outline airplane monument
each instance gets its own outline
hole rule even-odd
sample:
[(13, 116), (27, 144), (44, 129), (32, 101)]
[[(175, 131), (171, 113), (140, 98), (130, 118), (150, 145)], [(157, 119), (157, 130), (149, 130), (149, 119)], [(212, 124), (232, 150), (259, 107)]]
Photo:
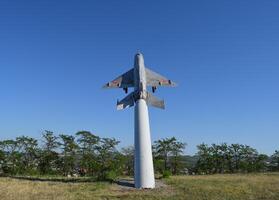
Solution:
[(117, 101), (117, 110), (121, 110), (125, 108), (135, 106), (134, 113), (134, 146), (135, 150), (134, 155), (134, 172), (135, 188), (155, 188), (155, 181), (153, 164), (151, 140), (150, 131), (148, 109), (148, 105), (163, 109), (165, 108), (164, 101), (157, 98), (147, 91), (147, 87), (151, 87), (154, 94), (158, 86), (177, 86), (174, 82), (157, 73), (156, 73), (145, 67), (143, 55), (140, 53), (136, 53), (134, 60), (134, 67), (125, 73), (121, 75), (112, 81), (107, 83), (103, 88), (122, 88), (128, 94), (128, 88), (134, 87), (134, 91), (129, 94), (123, 99), (121, 101)]

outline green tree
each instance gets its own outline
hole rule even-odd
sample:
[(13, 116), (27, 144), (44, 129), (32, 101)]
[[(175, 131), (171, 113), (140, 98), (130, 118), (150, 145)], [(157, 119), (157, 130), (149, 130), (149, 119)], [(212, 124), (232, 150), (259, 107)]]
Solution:
[(23, 173), (36, 173), (36, 169), (38, 162), (38, 143), (36, 139), (26, 136), (16, 137), (17, 146), (18, 150), (21, 155), (20, 166), (18, 166), (20, 169), (22, 174)]
[(167, 138), (158, 140), (154, 142), (154, 147), (153, 147), (155, 151), (155, 157), (163, 159), (164, 163), (164, 170), (169, 170), (168, 161), (169, 161), (169, 157), (171, 153), (172, 149), (172, 143), (176, 140), (173, 136), (172, 138)]
[(196, 170), (200, 173), (215, 173), (236, 172), (248, 172), (263, 171), (267, 170), (267, 162), (268, 156), (262, 154), (258, 154), (257, 150), (247, 145), (233, 144), (229, 146), (225, 143), (219, 144), (221, 145), (213, 144), (210, 146), (204, 144), (198, 145), (198, 155), (199, 159), (196, 165)]
[(271, 170), (278, 171), (279, 171), (279, 151), (277, 150), (276, 149), (274, 153), (271, 157), (271, 161), (270, 162), (271, 166)]
[(244, 148), (244, 145), (236, 144), (231, 144), (229, 148), (229, 153), (231, 158), (230, 161), (230, 171), (233, 172), (238, 172), (240, 169), (240, 163), (242, 155), (242, 153), (241, 149)]
[[(164, 163), (164, 167), (162, 172), (168, 170), (172, 171), (172, 172), (177, 174), (180, 161), (180, 156), (183, 151), (185, 148), (186, 144), (184, 143), (179, 142), (175, 137), (170, 137), (172, 138), (167, 138), (155, 141), (153, 147), (153, 149), (156, 161), (158, 158), (159, 160), (162, 159)], [(170, 157), (172, 157), (172, 162), (170, 162)]]
[(87, 173), (93, 175), (95, 166), (96, 166), (96, 149), (98, 142), (99, 144), (100, 139), (99, 137), (95, 135), (88, 131), (80, 131), (76, 133), (77, 138), (78, 136), (77, 142), (79, 146), (79, 153), (81, 154), (80, 165), (80, 172), (83, 176), (84, 175)]
[(7, 161), (6, 157), (5, 146), (4, 141), (0, 141), (0, 174), (2, 174), (6, 172), (7, 174), (6, 166), (7, 168)]
[[(122, 162), (121, 158), (122, 158), (118, 151), (117, 152), (116, 147), (119, 143), (120, 142), (113, 138), (101, 138), (100, 142), (99, 143), (96, 148), (97, 152), (97, 174), (98, 179), (105, 180), (103, 179), (108, 179), (108, 176), (116, 176), (121, 173)], [(109, 177), (110, 180), (113, 177)]]
[(263, 154), (259, 154), (256, 158), (255, 162), (254, 163), (254, 171), (260, 172), (264, 172), (268, 170), (268, 161), (269, 157), (267, 155)]
[(240, 151), (241, 151), (240, 156), (240, 168), (242, 172), (251, 172), (255, 171), (255, 165), (254, 165), (258, 156), (258, 153), (256, 149), (252, 148), (251, 147), (247, 145), (243, 145)]
[(46, 130), (42, 135), (43, 139), (42, 141), (43, 145), (39, 155), (40, 155), (39, 160), (39, 167), (38, 165), (41, 174), (52, 174), (57, 172), (58, 166), (58, 160), (59, 156), (57, 150), (59, 148), (60, 144), (58, 140), (58, 137), (53, 134), (53, 132), (49, 131)]
[(62, 149), (61, 164), (61, 171), (62, 171), (64, 175), (71, 175), (73, 174), (75, 170), (76, 162), (75, 162), (77, 157), (76, 156), (78, 148), (78, 146), (76, 142), (75, 141), (75, 137), (71, 135), (68, 135), (62, 134), (58, 136), (62, 139), (61, 145)]
[(211, 149), (207, 144), (201, 143), (203, 144), (197, 145), (197, 149), (198, 149), (197, 155), (199, 158), (196, 165), (196, 171), (199, 173), (204, 173), (208, 174), (212, 173), (213, 165), (213, 160), (212, 156)]
[(171, 157), (172, 155), (171, 164), (171, 169), (173, 174), (178, 174), (180, 170), (184, 167), (182, 162), (181, 161), (181, 156), (184, 151), (185, 147), (186, 147), (186, 143), (184, 143), (180, 142), (175, 139), (172, 143), (171, 146)]
[(129, 147), (124, 148), (123, 147), (121, 151), (124, 157), (125, 174), (128, 175), (133, 175), (134, 173), (134, 148), (133, 146), (129, 146)]
[(15, 140), (2, 140), (0, 146), (2, 151), (4, 155), (3, 155), (4, 160), (2, 162), (2, 169), (3, 173), (10, 174), (18, 174), (20, 171), (20, 167), (19, 169), (20, 163), (21, 155), (18, 150), (18, 142)]
[(225, 143), (221, 143), (220, 145), (216, 144), (212, 144), (210, 148), (209, 147), (210, 154), (212, 157), (212, 161), (214, 166), (213, 167), (213, 173), (223, 173), (227, 171), (229, 167), (228, 167), (231, 157), (229, 153), (229, 146)]

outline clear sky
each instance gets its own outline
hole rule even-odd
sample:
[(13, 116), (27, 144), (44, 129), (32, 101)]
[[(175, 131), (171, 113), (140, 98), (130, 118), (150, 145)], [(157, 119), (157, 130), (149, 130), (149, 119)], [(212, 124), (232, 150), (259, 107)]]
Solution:
[(270, 154), (279, 147), (279, 1), (247, 1), (243, 0), (239, 1), (150, 1), (146, 0), (136, 1), (127, 0), (111, 1), (105, 0), (101, 1), (85, 0), (81, 1), (4, 0), (0, 2), (0, 139), (14, 138), (21, 135), (26, 135), (39, 138), (43, 130), (51, 130), (58, 134), (73, 134), (79, 130), (89, 130), (102, 137), (115, 137), (121, 141), (121, 146), (133, 145), (133, 108), (122, 111), (116, 111), (116, 100), (125, 97), (123, 90), (103, 90), (100, 86), (131, 68), (133, 64), (133, 57), (138, 49), (144, 54), (146, 66), (166, 76), (179, 84), (178, 88), (159, 88), (155, 94), (166, 101), (166, 111), (150, 108), (150, 115), (152, 140), (174, 136), (187, 143), (186, 154), (196, 153), (196, 145), (204, 142), (209, 144), (223, 142), (248, 144), (264, 153)]

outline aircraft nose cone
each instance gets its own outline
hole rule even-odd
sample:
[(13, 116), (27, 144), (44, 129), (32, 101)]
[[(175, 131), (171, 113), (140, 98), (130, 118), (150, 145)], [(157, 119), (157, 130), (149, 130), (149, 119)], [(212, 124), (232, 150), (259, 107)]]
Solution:
[(143, 55), (139, 52), (135, 54), (135, 63), (140, 64), (138, 63), (143, 63)]
[(136, 54), (136, 56), (141, 56), (142, 55), (140, 51), (138, 50)]
[(138, 58), (142, 58), (144, 56), (140, 53), (137, 53), (136, 56)]

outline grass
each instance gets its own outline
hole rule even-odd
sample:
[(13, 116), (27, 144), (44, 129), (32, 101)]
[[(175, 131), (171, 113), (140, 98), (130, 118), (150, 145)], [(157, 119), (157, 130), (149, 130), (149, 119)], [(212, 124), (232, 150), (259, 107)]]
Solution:
[(174, 186), (175, 184), (176, 194), (176, 199), (205, 200), (205, 199), (224, 200), (259, 200), (257, 199), (266, 200), (279, 200), (279, 173), (270, 173), (268, 174), (249, 174), (245, 175), (241, 174), (225, 175), (200, 176), (174, 177), (168, 180), (167, 179), (167, 183)]
[(266, 174), (249, 174), (245, 175), (241, 174), (229, 175), (214, 175), (192, 176), (174, 176), (167, 179), (163, 180), (166, 186), (150, 190), (137, 190), (105, 182), (98, 182), (78, 181), (65, 182), (54, 179), (57, 181), (48, 180), (44, 181), (40, 180), (28, 180), (0, 177), (0, 199), (3, 200), (7, 199), (16, 200), (38, 199), (43, 200), (55, 199), (62, 200), (105, 199), (131, 199), (135, 200), (140, 199), (157, 199), (214, 200), (279, 200), (279, 173), (268, 173)]

